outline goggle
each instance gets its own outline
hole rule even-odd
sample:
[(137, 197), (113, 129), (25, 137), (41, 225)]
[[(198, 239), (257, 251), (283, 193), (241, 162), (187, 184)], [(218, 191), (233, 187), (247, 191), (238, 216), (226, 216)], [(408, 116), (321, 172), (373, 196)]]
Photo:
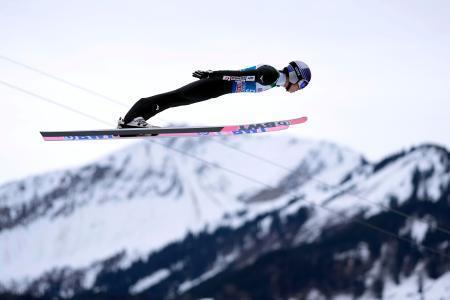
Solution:
[(309, 82), (305, 79), (302, 79), (297, 83), (299, 87), (299, 89), (302, 89), (307, 86)]

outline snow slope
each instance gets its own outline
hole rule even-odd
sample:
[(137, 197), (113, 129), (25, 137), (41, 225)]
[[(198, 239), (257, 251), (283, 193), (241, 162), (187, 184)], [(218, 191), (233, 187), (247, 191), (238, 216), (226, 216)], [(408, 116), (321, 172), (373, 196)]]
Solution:
[[(329, 143), (300, 140), (281, 135), (274, 137), (215, 139), (161, 139), (156, 141), (198, 157), (203, 160), (181, 155), (159, 144), (143, 141), (92, 164), (76, 169), (46, 174), (7, 184), (0, 187), (0, 205), (6, 212), (1, 215), (0, 248), (0, 282), (7, 287), (19, 282), (28, 282), (53, 269), (66, 268), (78, 269), (88, 267), (97, 261), (125, 252), (123, 267), (140, 257), (160, 248), (172, 241), (181, 239), (189, 232), (195, 232), (223, 224), (225, 215), (231, 215), (243, 209), (253, 211), (255, 215), (279, 205), (283, 205), (284, 201), (254, 203), (246, 201), (247, 197), (268, 186), (275, 186), (290, 173), (288, 168), (300, 169), (319, 176), (332, 176), (334, 182), (338, 181), (354, 168), (361, 164), (362, 158), (357, 154)], [(276, 162), (285, 168), (277, 167), (257, 159), (253, 155), (257, 155)], [(236, 148), (252, 155), (244, 154), (229, 147)]]
[[(22, 293), (28, 290), (33, 282), (50, 274), (81, 274), (83, 289), (90, 289), (103, 269), (102, 262), (113, 258), (119, 261), (116, 265), (125, 270), (134, 263), (174, 242), (183, 240), (189, 233), (213, 232), (219, 228), (239, 229), (245, 224), (258, 219), (258, 238), (270, 238), (274, 220), (269, 214), (276, 212), (286, 220), (304, 208), (308, 210), (308, 218), (292, 239), (296, 245), (318, 241), (330, 228), (346, 223), (357, 216), (368, 218), (387, 211), (394, 204), (398, 206), (412, 200), (435, 203), (447, 193), (450, 182), (450, 168), (449, 155), (445, 149), (430, 145), (424, 145), (390, 157), (376, 164), (369, 163), (360, 155), (346, 148), (326, 142), (297, 139), (280, 133), (253, 137), (165, 139), (145, 140), (83, 167), (44, 174), (0, 186), (0, 290)], [(423, 281), (423, 291), (438, 298), (448, 290), (448, 275), (433, 280), (417, 271), (397, 283), (386, 281), (383, 294), (386, 299), (408, 299), (417, 287), (418, 275)], [(178, 292), (183, 293), (213, 278), (239, 259), (242, 253), (234, 251), (225, 256), (219, 256), (209, 269), (196, 277), (179, 283)], [(398, 234), (422, 243), (429, 233), (436, 230), (436, 222), (430, 214), (407, 219)], [(137, 295), (169, 279), (174, 269), (170, 265), (151, 272), (129, 284), (128, 293)], [(340, 261), (356, 258), (369, 263), (372, 254), (365, 243), (360, 243), (357, 249), (335, 253), (334, 259)], [(77, 292), (75, 288), (62, 288), (59, 295), (68, 297)], [(36, 289), (43, 294), (49, 286), (45, 278)], [(372, 272), (378, 276), (382, 269), (376, 268), (380, 261), (375, 261)], [(321, 291), (312, 289), (308, 297), (320, 297)], [(183, 268), (183, 263), (173, 262), (178, 270)], [(350, 297), (344, 293), (336, 295), (336, 299)], [(274, 244), (273, 249), (281, 246)]]

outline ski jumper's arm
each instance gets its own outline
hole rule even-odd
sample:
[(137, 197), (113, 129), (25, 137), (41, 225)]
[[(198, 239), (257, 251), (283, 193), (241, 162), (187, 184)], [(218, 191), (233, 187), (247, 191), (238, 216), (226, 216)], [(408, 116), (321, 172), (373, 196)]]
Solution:
[(209, 78), (214, 78), (221, 79), (225, 81), (230, 81), (232, 84), (232, 93), (241, 92), (261, 92), (271, 88), (275, 86), (278, 79), (280, 75), (278, 71), (273, 67), (268, 65), (260, 65), (240, 70), (226, 70), (214, 71), (210, 74)]

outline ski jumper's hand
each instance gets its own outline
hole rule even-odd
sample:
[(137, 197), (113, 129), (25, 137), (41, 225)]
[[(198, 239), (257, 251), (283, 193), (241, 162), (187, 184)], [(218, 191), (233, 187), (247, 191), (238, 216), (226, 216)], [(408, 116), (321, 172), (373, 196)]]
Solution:
[(210, 78), (212, 74), (212, 71), (211, 70), (205, 71), (198, 70), (196, 71), (192, 74), (192, 76), (197, 78), (202, 79)]

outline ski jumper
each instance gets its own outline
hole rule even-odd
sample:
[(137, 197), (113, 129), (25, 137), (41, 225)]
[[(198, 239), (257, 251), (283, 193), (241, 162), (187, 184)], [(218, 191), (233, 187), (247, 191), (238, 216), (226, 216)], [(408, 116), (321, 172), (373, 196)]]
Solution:
[(284, 85), (286, 81), (286, 75), (282, 72), (269, 65), (260, 65), (236, 71), (228, 70), (211, 72), (208, 78), (200, 79), (173, 91), (141, 99), (134, 104), (124, 118), (125, 124), (137, 117), (142, 117), (146, 120), (163, 111), (168, 108), (191, 104), (232, 93), (247, 92), (261, 92), (275, 87)]

